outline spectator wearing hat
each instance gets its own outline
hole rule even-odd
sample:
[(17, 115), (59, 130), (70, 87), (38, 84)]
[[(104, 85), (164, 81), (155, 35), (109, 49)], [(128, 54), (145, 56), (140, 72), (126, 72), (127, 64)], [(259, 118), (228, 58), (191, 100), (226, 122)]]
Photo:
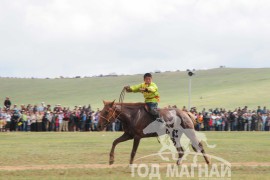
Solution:
[(76, 113), (74, 110), (70, 115), (69, 122), (69, 127), (70, 131), (76, 131), (76, 127), (75, 123)]
[(44, 131), (48, 131), (49, 129), (49, 118), (48, 120), (50, 113), (49, 112), (45, 112), (42, 119), (42, 130)]
[(85, 131), (85, 127), (87, 118), (86, 112), (84, 110), (81, 116), (81, 131)]
[(27, 111), (27, 109), (24, 104), (21, 104), (21, 109), (20, 107), (21, 111)]
[(92, 118), (91, 120), (92, 115), (91, 117), (91, 111), (86, 110), (88, 111), (86, 112), (87, 114), (87, 118), (85, 127), (86, 129), (86, 131), (91, 131), (92, 129), (91, 128)]
[(235, 111), (233, 112), (231, 112), (229, 116), (230, 123), (231, 125), (231, 129), (230, 127), (231, 131), (236, 131), (237, 129), (237, 112)]
[(63, 111), (60, 111), (58, 115), (59, 129), (60, 133), (63, 129), (63, 117), (64, 119)]
[(22, 126), (21, 130), (23, 131), (27, 131), (27, 124), (29, 123), (27, 121), (28, 117), (27, 119), (27, 114), (23, 109), (22, 111), (21, 119), (22, 125)]
[(55, 126), (56, 118), (57, 118), (56, 114), (55, 114), (52, 112), (50, 112), (51, 122), (50, 120), (49, 127), (49, 131), (55, 131)]
[(40, 131), (38, 132), (42, 131), (42, 126), (43, 114), (44, 113), (40, 112), (35, 113), (37, 114), (37, 131)]
[(45, 131), (49, 131), (50, 129), (51, 124), (52, 120), (52, 115), (50, 111), (48, 111), (47, 110), (46, 115), (47, 122), (45, 122)]
[(70, 117), (70, 116), (69, 112), (65, 111), (64, 113), (63, 122), (63, 131), (68, 132), (68, 125)]
[(262, 114), (260, 113), (257, 114), (258, 118), (256, 131), (262, 131), (263, 127), (263, 121)]
[(26, 131), (31, 131), (31, 113), (29, 112), (27, 112), (27, 126)]
[(252, 115), (249, 111), (247, 114), (247, 121), (248, 123), (247, 127), (247, 131), (251, 131)]
[(58, 109), (59, 111), (63, 111), (62, 105), (60, 104), (58, 104)]
[(228, 131), (230, 126), (229, 117), (228, 113), (224, 110), (225, 112), (223, 114), (222, 119), (223, 117), (223, 122), (222, 127), (223, 125), (223, 131)]
[(76, 131), (80, 131), (81, 126), (80, 125), (80, 111), (78, 110), (76, 110), (74, 119), (76, 128)]
[(40, 106), (37, 107), (37, 111), (40, 112), (44, 112), (45, 110), (45, 103), (43, 101)]
[(251, 131), (255, 131), (256, 130), (256, 126), (258, 119), (258, 118), (255, 112), (253, 112), (251, 118), (252, 118), (251, 123)]
[(32, 132), (37, 131), (37, 117), (35, 113), (33, 112), (30, 113), (31, 128), (30, 129)]
[(43, 117), (43, 113), (42, 112), (38, 112), (36, 113), (37, 121), (37, 131), (40, 131), (38, 132), (42, 131), (42, 125)]
[(55, 131), (57, 131), (58, 133), (59, 129), (59, 125), (60, 127), (59, 122), (59, 112), (55, 112), (54, 114), (54, 118), (53, 118), (55, 121)]
[(245, 113), (242, 115), (243, 121), (243, 126), (242, 130), (245, 131), (249, 130), (248, 129), (248, 117), (247, 113)]
[(46, 110), (50, 112), (52, 111), (51, 106), (52, 105), (47, 105), (47, 106)]

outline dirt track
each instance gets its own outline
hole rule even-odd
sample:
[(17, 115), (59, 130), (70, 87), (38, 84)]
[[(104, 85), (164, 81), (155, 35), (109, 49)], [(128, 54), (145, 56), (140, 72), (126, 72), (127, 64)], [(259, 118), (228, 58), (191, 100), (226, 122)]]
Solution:
[[(109, 168), (124, 167), (128, 167), (128, 165), (126, 164), (117, 164), (110, 166), (111, 165), (101, 164), (69, 164), (71, 165), (65, 164), (62, 164), (58, 165), (42, 165), (24, 166), (0, 166), (0, 171), (13, 171), (32, 170), (41, 170), (60, 169), (103, 169)], [(244, 166), (245, 167), (253, 167), (257, 166), (270, 167), (270, 162), (239, 162), (230, 164), (234, 167)], [(161, 167), (165, 167), (169, 164), (165, 163), (160, 164)]]

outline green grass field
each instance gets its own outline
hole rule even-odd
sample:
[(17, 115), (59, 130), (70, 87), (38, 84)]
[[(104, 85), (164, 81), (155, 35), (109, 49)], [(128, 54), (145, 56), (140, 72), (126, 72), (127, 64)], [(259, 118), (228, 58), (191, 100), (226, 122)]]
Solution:
[[(38, 104), (43, 101), (49, 104), (55, 105), (59, 103), (65, 106), (86, 105), (90, 103), (95, 108), (102, 107), (102, 100), (111, 100), (118, 99), (123, 86), (137, 84), (142, 82), (142, 75), (136, 75), (132, 76), (107, 77), (99, 78), (67, 79), (14, 79), (0, 78), (0, 97), (4, 98), (9, 95), (13, 103), (22, 104)], [(270, 80), (270, 68), (260, 69), (241, 69), (222, 68), (218, 69), (206, 70), (197, 71), (192, 81), (192, 106), (197, 106), (200, 110), (204, 107), (208, 108), (223, 107), (230, 109), (247, 105), (253, 109), (258, 105), (265, 106), (269, 106), (270, 92), (269, 94)], [(188, 77), (186, 72), (165, 72), (167, 73), (154, 74), (154, 80), (158, 85), (160, 90), (161, 98), (160, 106), (177, 105), (180, 107), (188, 104)], [(138, 94), (127, 94), (125, 102), (136, 102), (143, 101), (142, 95)]]
[[(132, 146), (132, 141), (125, 142), (118, 145), (116, 149), (115, 160), (115, 166), (108, 168), (108, 156), (111, 145), (114, 139), (121, 135), (121, 133), (103, 132), (73, 133), (75, 132), (61, 133), (21, 133), (0, 133), (0, 179), (102, 179), (131, 179), (130, 169), (128, 165), (130, 153)], [(232, 166), (232, 179), (270, 179), (270, 136), (269, 132), (206, 132), (209, 144), (215, 144), (218, 146), (213, 149), (206, 148), (207, 153), (213, 155), (220, 157), (232, 163), (241, 163), (246, 164), (255, 163), (268, 163), (268, 166)], [(161, 145), (158, 143), (156, 138), (142, 139), (136, 158), (155, 153), (160, 149)], [(165, 163), (157, 155), (134, 162), (141, 163)], [(165, 169), (161, 169), (162, 179), (165, 178)], [(90, 165), (100, 165), (100, 167), (95, 168)], [(203, 163), (203, 159), (200, 157), (198, 162)], [(44, 166), (55, 168), (43, 169)], [(29, 169), (17, 169), (27, 167)], [(33, 169), (33, 168), (42, 167), (39, 169)], [(176, 162), (172, 161), (170, 163), (174, 164)], [(60, 168), (65, 166), (69, 168)]]

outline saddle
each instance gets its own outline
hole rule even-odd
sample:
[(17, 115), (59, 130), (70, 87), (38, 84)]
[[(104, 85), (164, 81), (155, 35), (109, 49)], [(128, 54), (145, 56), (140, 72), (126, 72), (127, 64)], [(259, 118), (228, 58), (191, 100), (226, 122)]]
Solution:
[[(157, 108), (158, 114), (159, 114), (158, 117), (155, 115), (151, 114), (149, 107), (145, 104), (145, 108), (146, 112), (148, 112), (155, 120), (158, 119), (159, 119), (159, 121), (165, 122), (167, 124), (172, 124), (169, 122), (172, 122), (174, 118), (173, 116), (169, 115), (169, 109), (167, 108)], [(171, 110), (174, 109), (173, 107)]]
[(158, 110), (159, 117), (158, 118), (151, 114), (149, 109), (147, 105), (145, 105), (145, 110), (152, 116), (154, 120), (157, 120), (166, 124), (167, 127), (173, 127), (176, 119), (177, 119), (177, 117), (181, 119), (186, 116), (189, 117), (194, 125), (195, 126), (197, 122), (196, 123), (196, 118), (191, 112), (181, 111), (180, 109), (176, 108), (160, 108), (156, 109)]

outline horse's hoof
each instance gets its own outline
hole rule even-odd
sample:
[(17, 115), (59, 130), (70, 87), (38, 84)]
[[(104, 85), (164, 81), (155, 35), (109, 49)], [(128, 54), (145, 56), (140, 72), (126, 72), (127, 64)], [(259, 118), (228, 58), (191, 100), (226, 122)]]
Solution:
[(109, 166), (110, 165), (114, 164), (114, 160), (110, 160), (109, 162)]
[(176, 166), (180, 166), (181, 164), (181, 160), (177, 160), (176, 164), (178, 165)]

